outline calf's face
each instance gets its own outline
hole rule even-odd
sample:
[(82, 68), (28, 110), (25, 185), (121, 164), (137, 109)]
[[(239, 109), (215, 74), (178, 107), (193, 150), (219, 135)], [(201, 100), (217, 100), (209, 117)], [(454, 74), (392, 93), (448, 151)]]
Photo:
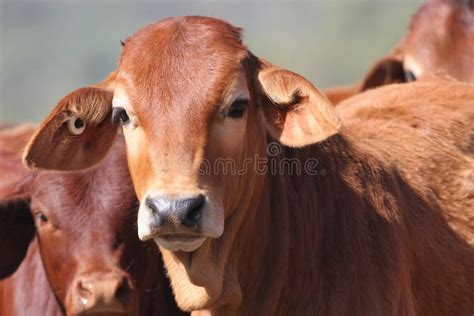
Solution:
[[(134, 216), (133, 212), (135, 199), (132, 187), (123, 162), (117, 161), (105, 161), (105, 166), (109, 163), (110, 167), (86, 172), (66, 175), (46, 173), (37, 174), (32, 184), (31, 208), (35, 221), (45, 268), (52, 287), (73, 315), (81, 311), (86, 312), (103, 309), (107, 311), (123, 311), (132, 312), (136, 307), (138, 297), (135, 282), (142, 282), (138, 267), (147, 265), (143, 245), (139, 244), (134, 232)], [(121, 164), (123, 168), (113, 168)], [(132, 272), (138, 273), (132, 277)]]
[[(255, 117), (255, 111), (249, 110), (250, 92), (247, 83), (247, 74), (241, 63), (247, 52), (240, 42), (235, 41), (239, 31), (223, 23), (216, 23), (216, 27), (226, 28), (228, 34), (204, 24), (195, 23), (193, 28), (185, 26), (192, 34), (178, 34), (173, 44), (174, 33), (182, 26), (172, 20), (168, 20), (162, 23), (148, 27), (129, 38), (124, 48), (115, 86), (112, 117), (116, 121), (121, 120), (126, 138), (130, 169), (141, 204), (138, 217), (139, 235), (141, 239), (153, 238), (161, 247), (173, 251), (194, 251), (207, 239), (219, 237), (224, 230), (224, 220), (238, 202), (244, 184), (238, 176), (231, 174), (225, 181), (220, 177), (203, 169), (203, 164), (211, 165), (218, 159), (230, 159), (239, 167), (246, 150), (246, 137), (249, 117)], [(193, 41), (192, 46), (187, 46), (189, 40)], [(226, 196), (225, 191), (235, 192)], [(200, 41), (202, 45), (194, 45)]]
[[(109, 314), (138, 313), (138, 301), (139, 289), (152, 288), (157, 285), (149, 282), (146, 273), (151, 270), (155, 280), (159, 263), (153, 254), (149, 255), (145, 245), (138, 240), (134, 227), (136, 218), (134, 211), (136, 200), (126, 164), (123, 145), (118, 142), (113, 147), (111, 154), (98, 167), (81, 172), (56, 173), (23, 171), (23, 177), (12, 185), (0, 187), (0, 203), (16, 200), (28, 201), (33, 218), (40, 247), (41, 256), (47, 277), (55, 294), (69, 315), (96, 313), (104, 312)], [(1, 161), (0, 168), (6, 160), (17, 161), (17, 165), (21, 165), (21, 158), (10, 157)]]

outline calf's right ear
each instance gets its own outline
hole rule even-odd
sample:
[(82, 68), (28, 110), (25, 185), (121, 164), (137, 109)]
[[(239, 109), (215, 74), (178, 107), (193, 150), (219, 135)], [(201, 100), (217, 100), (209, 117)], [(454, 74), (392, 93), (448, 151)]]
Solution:
[(34, 169), (63, 170), (78, 170), (90, 167), (98, 163), (106, 155), (114, 140), (118, 125), (111, 122), (113, 90), (111, 83), (114, 77), (114, 73), (102, 83), (94, 86), (79, 89), (64, 97), (35, 132), (24, 152), (23, 160), (27, 167)]
[(320, 142), (330, 137), (338, 132), (342, 124), (341, 120), (336, 112), (334, 107), (326, 97), (305, 78), (291, 71), (277, 67), (264, 60), (260, 59), (258, 73), (256, 78), (259, 98), (260, 110), (266, 129), (271, 136), (285, 146), (294, 147), (301, 147)]

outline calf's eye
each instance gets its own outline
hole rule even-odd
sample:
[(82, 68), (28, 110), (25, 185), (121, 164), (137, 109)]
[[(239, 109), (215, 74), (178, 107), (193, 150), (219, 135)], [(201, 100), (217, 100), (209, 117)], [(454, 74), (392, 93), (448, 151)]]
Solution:
[(416, 81), (416, 77), (413, 72), (409, 70), (405, 70), (404, 73), (405, 77), (405, 81), (407, 82)]
[(227, 113), (227, 116), (233, 118), (239, 118), (243, 117), (244, 114), (248, 107), (248, 100), (244, 99), (240, 99), (242, 100), (237, 100), (232, 103)]
[(114, 107), (112, 110), (112, 121), (114, 124), (118, 124), (119, 123), (123, 125), (126, 125), (130, 120), (128, 115), (125, 109), (120, 107)]
[(69, 132), (73, 134), (74, 135), (79, 135), (83, 133), (86, 127), (86, 124), (83, 119), (75, 115), (72, 115), (68, 120), (67, 125)]
[(35, 214), (36, 219), (41, 223), (45, 223), (48, 222), (48, 218), (44, 213), (40, 212), (39, 212)]

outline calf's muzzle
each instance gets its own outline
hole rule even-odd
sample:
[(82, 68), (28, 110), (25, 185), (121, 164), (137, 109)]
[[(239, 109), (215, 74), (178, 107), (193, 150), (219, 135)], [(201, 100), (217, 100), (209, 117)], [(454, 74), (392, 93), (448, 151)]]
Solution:
[(75, 283), (72, 289), (71, 298), (73, 303), (72, 314), (77, 315), (100, 313), (115, 314), (128, 314), (133, 313), (133, 307), (136, 294), (136, 290), (133, 288), (132, 283), (128, 277), (120, 273), (109, 272), (111, 273), (96, 273), (82, 276), (76, 279)]
[(200, 194), (195, 196), (179, 199), (175, 199), (165, 196), (147, 197), (145, 201), (146, 205), (151, 211), (151, 220), (150, 224), (154, 230), (161, 231), (164, 233), (176, 233), (197, 227), (199, 224), (202, 216), (202, 212), (206, 202), (204, 195)]

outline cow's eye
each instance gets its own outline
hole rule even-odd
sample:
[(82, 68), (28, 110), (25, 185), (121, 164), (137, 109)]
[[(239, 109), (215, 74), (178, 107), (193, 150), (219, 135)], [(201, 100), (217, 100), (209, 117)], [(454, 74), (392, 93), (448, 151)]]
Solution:
[(409, 82), (416, 81), (416, 77), (413, 72), (409, 70), (405, 70), (404, 73), (406, 83), (407, 82)]
[(75, 115), (73, 115), (68, 119), (67, 124), (69, 132), (75, 135), (79, 135), (83, 133), (86, 127), (86, 124), (83, 119)]
[(36, 219), (41, 223), (43, 224), (44, 223), (48, 222), (48, 218), (44, 213), (40, 212), (39, 212), (35, 214)]
[(227, 116), (233, 118), (239, 118), (243, 117), (244, 114), (248, 107), (248, 100), (244, 99), (240, 99), (242, 100), (237, 100), (232, 103), (227, 113)]
[(115, 124), (121, 123), (119, 124), (125, 125), (129, 123), (130, 119), (125, 109), (121, 107), (114, 107), (112, 111), (112, 122)]

